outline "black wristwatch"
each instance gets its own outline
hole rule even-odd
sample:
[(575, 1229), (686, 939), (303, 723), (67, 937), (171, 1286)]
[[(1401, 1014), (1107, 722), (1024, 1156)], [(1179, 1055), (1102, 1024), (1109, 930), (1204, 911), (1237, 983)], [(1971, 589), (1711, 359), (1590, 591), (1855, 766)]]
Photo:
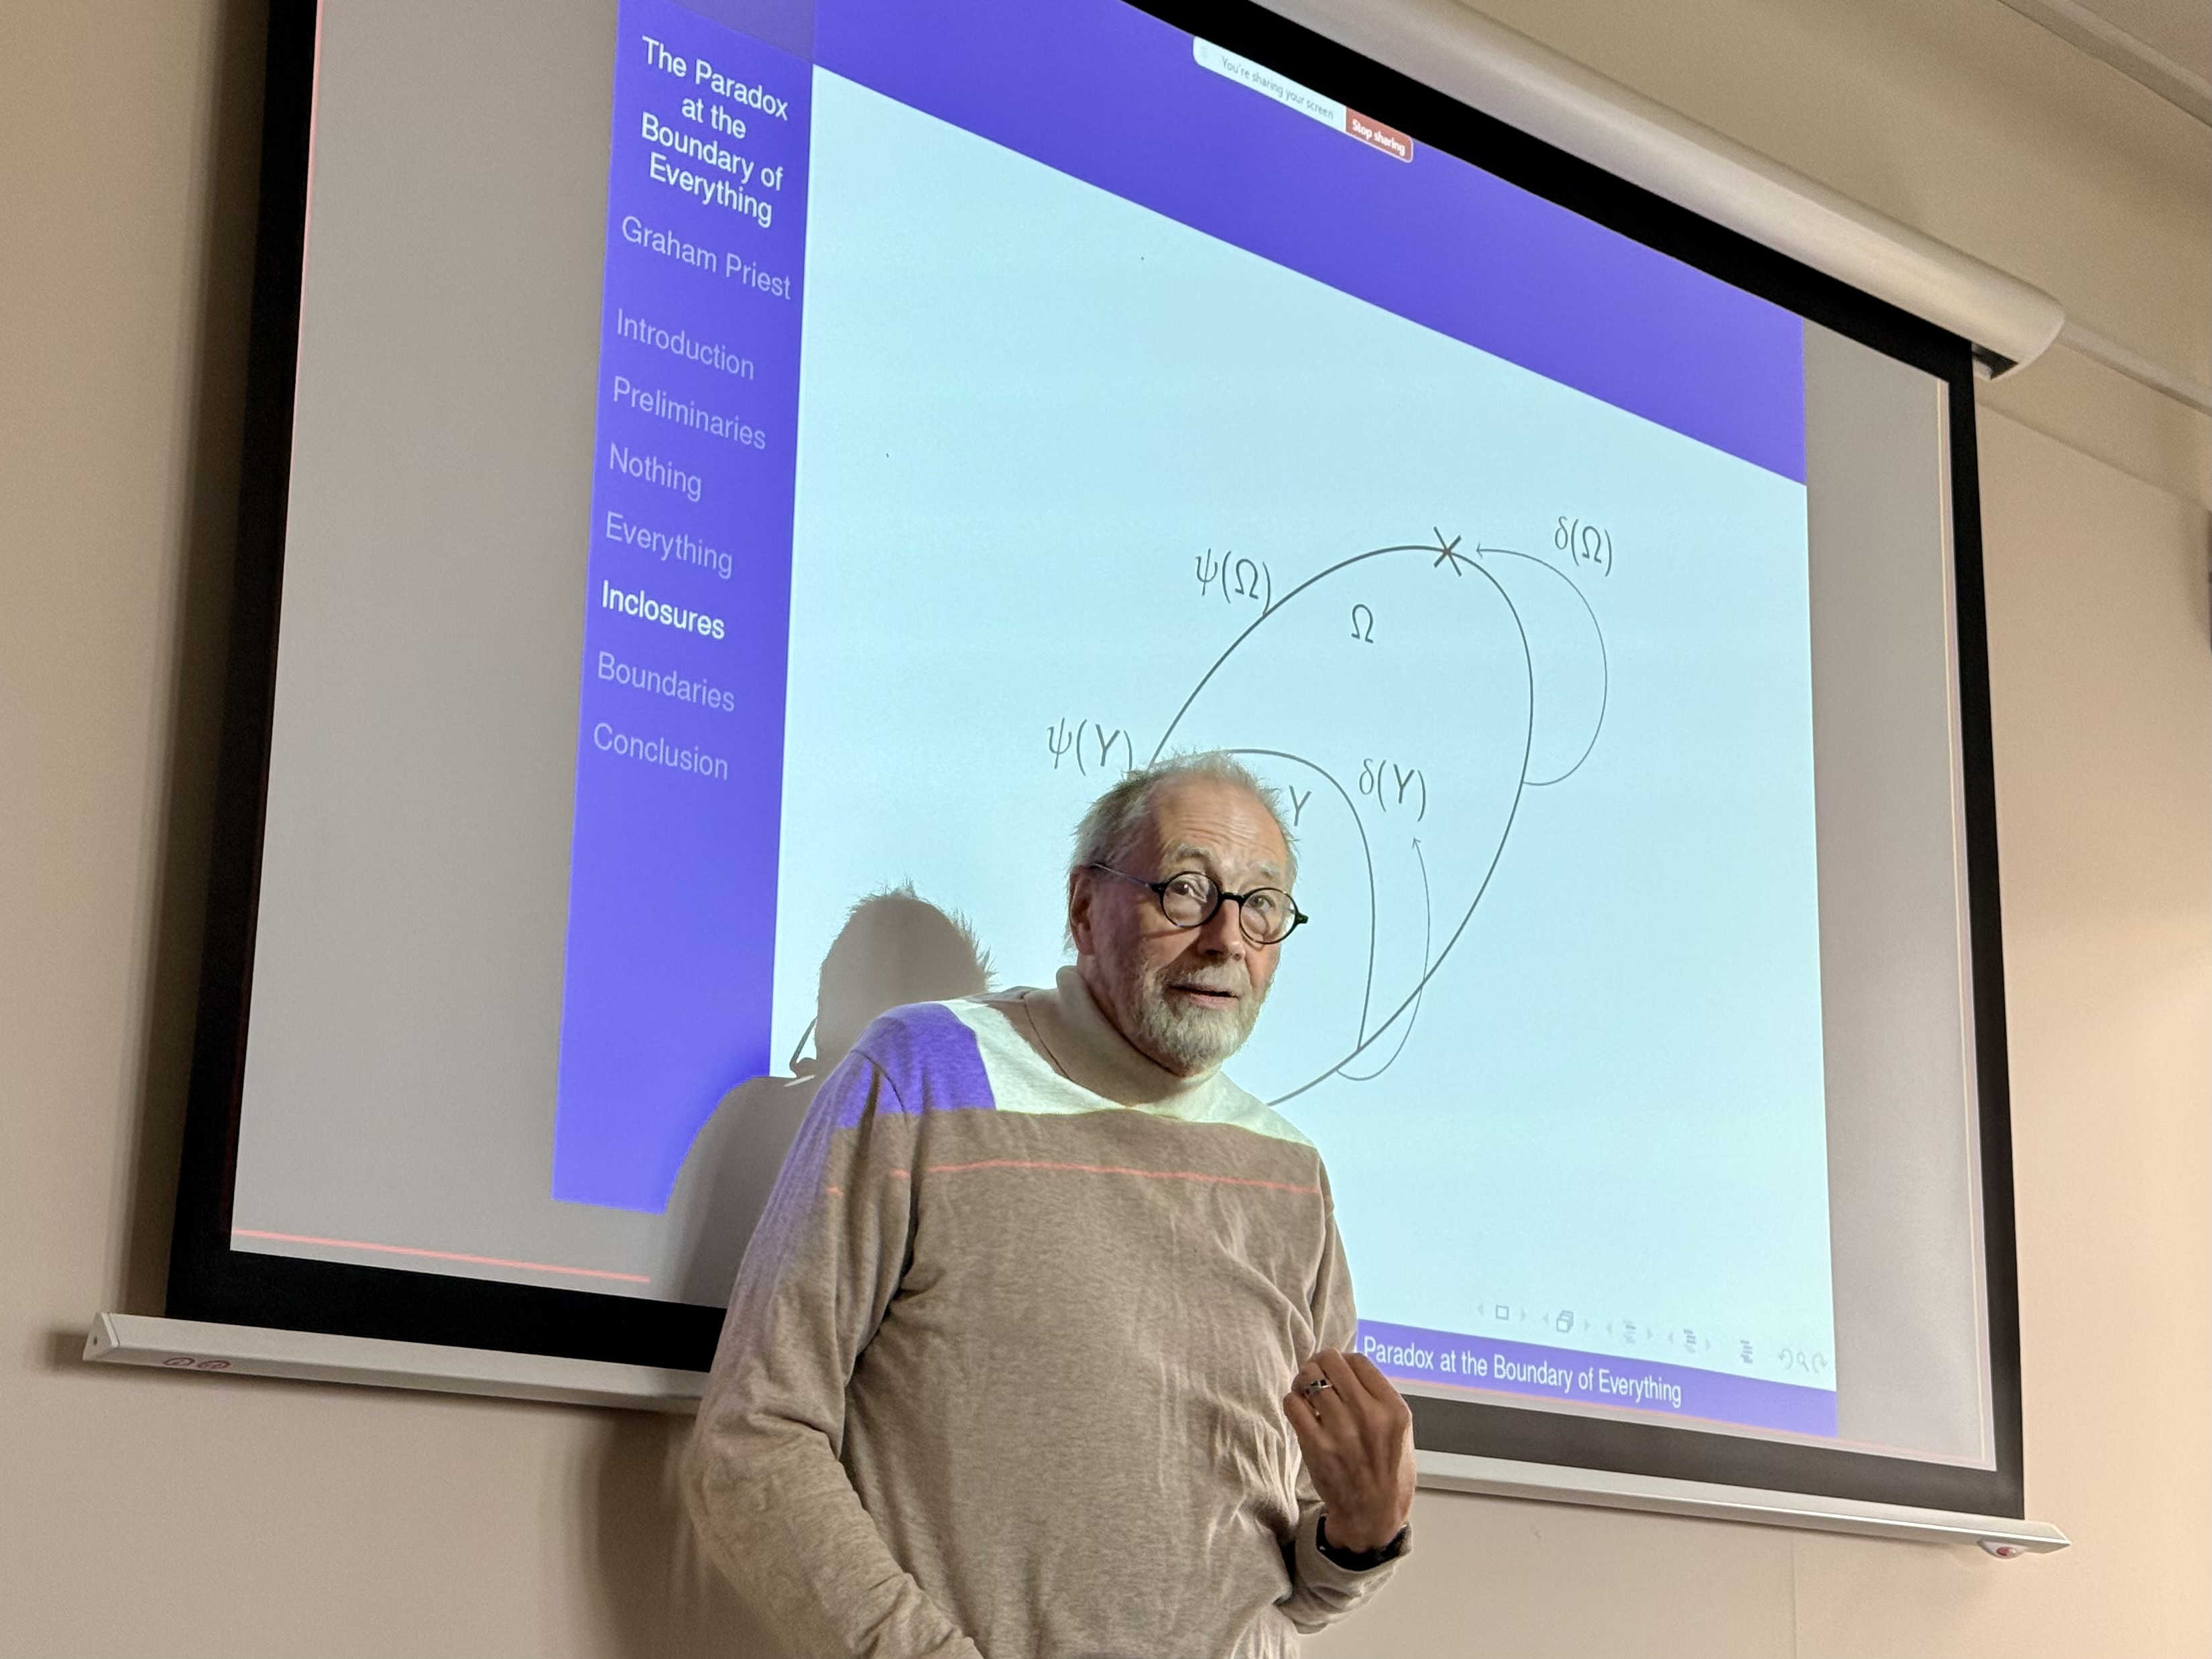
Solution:
[(1409, 1528), (1402, 1526), (1395, 1535), (1377, 1549), (1366, 1552), (1351, 1552), (1333, 1546), (1326, 1536), (1326, 1518), (1325, 1514), (1316, 1521), (1316, 1547), (1326, 1559), (1340, 1568), (1352, 1571), (1366, 1571), (1396, 1559), (1401, 1553)]

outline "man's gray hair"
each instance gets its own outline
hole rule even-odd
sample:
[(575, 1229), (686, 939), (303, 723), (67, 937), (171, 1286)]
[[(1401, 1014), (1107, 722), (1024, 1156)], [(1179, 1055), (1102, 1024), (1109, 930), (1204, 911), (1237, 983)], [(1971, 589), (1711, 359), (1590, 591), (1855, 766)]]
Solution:
[(1164, 785), (1189, 778), (1228, 784), (1247, 792), (1266, 808), (1281, 835), (1289, 855), (1285, 884), (1295, 882), (1297, 854), (1279, 793), (1227, 751), (1204, 751), (1171, 756), (1130, 771), (1094, 801), (1076, 828), (1071, 875), (1093, 864), (1120, 865), (1134, 848), (1145, 828), (1153, 793)]

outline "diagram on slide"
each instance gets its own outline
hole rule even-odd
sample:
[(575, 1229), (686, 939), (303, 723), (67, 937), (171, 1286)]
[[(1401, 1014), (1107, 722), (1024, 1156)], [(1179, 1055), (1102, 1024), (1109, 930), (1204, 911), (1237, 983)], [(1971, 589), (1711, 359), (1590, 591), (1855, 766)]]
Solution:
[(1109, 776), (1174, 752), (1214, 749), (1237, 756), (1280, 790), (1301, 855), (1301, 905), (1326, 920), (1330, 945), (1302, 966), (1297, 1017), (1271, 1019), (1270, 1103), (1279, 1105), (1332, 1079), (1368, 1083), (1386, 1073), (1410, 1041), (1429, 987), (1467, 940), (1515, 834), (1527, 792), (1569, 785), (1598, 751), (1613, 686), (1603, 625), (1574, 572), (1601, 583), (1612, 568), (1612, 539), (1604, 529), (1560, 518), (1550, 556), (1432, 529), (1428, 538), (1364, 548), (1293, 580), (1251, 551), (1204, 550), (1192, 562), (1201, 625), (1217, 600), (1227, 613), (1216, 646), (1164, 728), (1146, 733), (1085, 714), (1056, 719), (1044, 732), (1048, 765)]

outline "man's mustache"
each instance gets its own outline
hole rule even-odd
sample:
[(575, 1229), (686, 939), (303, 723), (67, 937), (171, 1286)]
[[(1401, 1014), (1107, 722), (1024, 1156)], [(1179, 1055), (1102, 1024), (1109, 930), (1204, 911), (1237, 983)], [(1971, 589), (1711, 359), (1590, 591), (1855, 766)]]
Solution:
[(1249, 994), (1253, 988), (1249, 972), (1233, 970), (1215, 972), (1194, 972), (1181, 974), (1165, 970), (1158, 975), (1155, 982), (1166, 988), (1205, 991), (1241, 996)]

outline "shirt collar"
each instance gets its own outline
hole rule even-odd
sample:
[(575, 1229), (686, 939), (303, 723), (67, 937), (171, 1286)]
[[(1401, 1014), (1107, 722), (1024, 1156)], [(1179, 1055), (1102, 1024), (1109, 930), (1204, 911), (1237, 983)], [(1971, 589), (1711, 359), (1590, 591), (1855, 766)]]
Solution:
[(1054, 1065), (1074, 1084), (1124, 1105), (1189, 1104), (1214, 1089), (1221, 1080), (1218, 1066), (1188, 1078), (1169, 1072), (1131, 1044), (1101, 1009), (1076, 967), (1060, 968), (1051, 989), (1029, 991), (1023, 1000), (1040, 1042)]

